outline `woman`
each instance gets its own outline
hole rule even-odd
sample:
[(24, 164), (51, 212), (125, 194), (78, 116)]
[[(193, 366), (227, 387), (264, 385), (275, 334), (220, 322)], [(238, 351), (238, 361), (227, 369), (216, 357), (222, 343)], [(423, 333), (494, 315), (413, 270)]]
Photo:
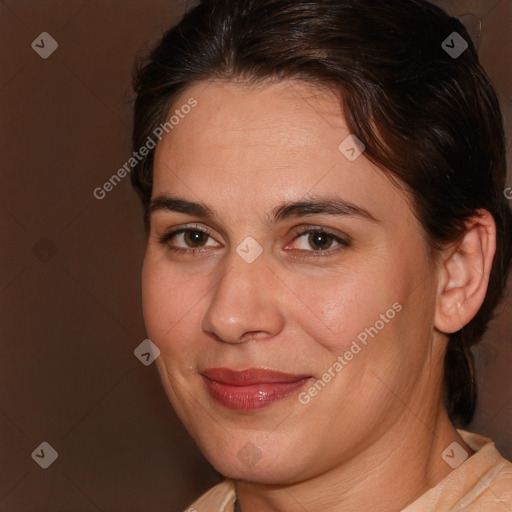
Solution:
[(498, 102), (463, 25), (423, 0), (396, 0), (392, 3), (363, 0), (205, 0), (164, 37), (136, 78), (134, 144), (141, 156), (131, 180), (143, 200), (148, 237), (143, 270), (143, 308), (148, 335), (161, 352), (156, 362), (166, 393), (180, 418), (208, 460), (226, 479), (187, 509), (201, 512), (390, 511), (460, 510), (505, 511), (512, 510), (512, 466), (496, 450), (491, 440), (465, 430), (476, 408), (476, 381), (470, 347), (479, 341), (502, 294), (511, 255), (511, 214), (504, 195), (506, 170), (503, 127)]

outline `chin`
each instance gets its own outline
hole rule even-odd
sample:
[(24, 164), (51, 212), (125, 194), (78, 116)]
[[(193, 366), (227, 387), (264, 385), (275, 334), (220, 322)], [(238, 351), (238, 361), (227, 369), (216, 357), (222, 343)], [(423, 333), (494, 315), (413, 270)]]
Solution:
[[(195, 439), (202, 453), (214, 468), (222, 475), (229, 478), (272, 485), (277, 483), (284, 484), (298, 482), (304, 475), (307, 456), (298, 449), (288, 445), (285, 439), (276, 438), (269, 441), (267, 432), (258, 436), (245, 433), (245, 435), (234, 436), (225, 435), (222, 440), (212, 438), (211, 433), (205, 433), (207, 440), (204, 444), (200, 438)], [(300, 462), (296, 460), (297, 452), (301, 453)]]

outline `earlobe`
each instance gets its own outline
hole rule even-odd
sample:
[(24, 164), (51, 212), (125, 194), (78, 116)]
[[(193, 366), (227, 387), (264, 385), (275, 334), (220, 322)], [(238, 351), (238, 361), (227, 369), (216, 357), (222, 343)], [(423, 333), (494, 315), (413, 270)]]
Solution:
[(487, 290), (489, 277), (496, 248), (496, 226), (492, 216), (487, 210), (480, 210), (466, 222), (466, 230), (462, 238), (443, 253), (440, 260), (438, 290), (435, 319), (434, 324), (439, 331), (449, 334), (458, 331), (474, 317), (483, 303)]

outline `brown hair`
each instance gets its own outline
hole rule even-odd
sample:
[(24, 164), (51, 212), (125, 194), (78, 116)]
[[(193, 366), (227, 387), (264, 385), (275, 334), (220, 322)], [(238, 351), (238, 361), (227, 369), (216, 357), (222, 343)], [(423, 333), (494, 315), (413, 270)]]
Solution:
[[(497, 227), (497, 248), (485, 301), (475, 317), (461, 330), (450, 335), (444, 367), (445, 403), (452, 421), (464, 427), (472, 419), (476, 403), (475, 361), (469, 348), (480, 340), (504, 289), (511, 256), (511, 212), (504, 196), (506, 169), (503, 122), (496, 93), (480, 64), (470, 37), (461, 23), (424, 0), (394, 0), (389, 3), (370, 0), (204, 0), (177, 25), (166, 33), (145, 64), (136, 70), (133, 143), (136, 149), (143, 146), (164, 119), (177, 96), (193, 84), (210, 79), (236, 79), (249, 82), (294, 78), (318, 85), (326, 85), (339, 93), (348, 126), (365, 144), (367, 157), (400, 183), (409, 193), (429, 247), (434, 250), (459, 239), (465, 231), (465, 221), (482, 207), (493, 215)], [(138, 164), (131, 176), (132, 183), (143, 201), (147, 228), (147, 212), (152, 190), (153, 154), (153, 149)], [(454, 31), (470, 45), (459, 57), (450, 56), (441, 45)], [(450, 47), (457, 44), (448, 39)]]

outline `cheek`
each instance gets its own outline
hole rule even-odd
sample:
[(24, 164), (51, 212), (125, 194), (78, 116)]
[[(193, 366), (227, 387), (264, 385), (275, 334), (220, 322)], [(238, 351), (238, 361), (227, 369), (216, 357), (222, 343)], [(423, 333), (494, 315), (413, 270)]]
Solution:
[(190, 332), (191, 324), (194, 320), (194, 309), (203, 294), (197, 288), (198, 283), (172, 268), (168, 263), (159, 259), (148, 252), (145, 257), (142, 272), (142, 303), (144, 320), (148, 337), (164, 352), (172, 351), (178, 353), (185, 353), (182, 349), (183, 345), (189, 344), (183, 333)]
[(166, 287), (161, 269), (152, 258), (149, 252), (146, 253), (142, 269), (142, 301), (143, 315), (147, 333), (150, 339), (159, 346), (164, 329), (163, 322), (165, 318), (163, 312), (169, 305), (172, 312), (172, 305), (168, 303), (169, 298), (166, 292)]
[(389, 327), (396, 315), (393, 305), (406, 295), (406, 284), (396, 279), (390, 279), (387, 272), (380, 265), (362, 266), (358, 268), (354, 265), (350, 271), (331, 272), (316, 279), (296, 280), (294, 291), (297, 298), (292, 302), (296, 320), (304, 331), (332, 354), (339, 355), (349, 349), (352, 343), (359, 335), (362, 340), (374, 338), (366, 331), (369, 330), (375, 335), (375, 323), (378, 332), (390, 331)]

